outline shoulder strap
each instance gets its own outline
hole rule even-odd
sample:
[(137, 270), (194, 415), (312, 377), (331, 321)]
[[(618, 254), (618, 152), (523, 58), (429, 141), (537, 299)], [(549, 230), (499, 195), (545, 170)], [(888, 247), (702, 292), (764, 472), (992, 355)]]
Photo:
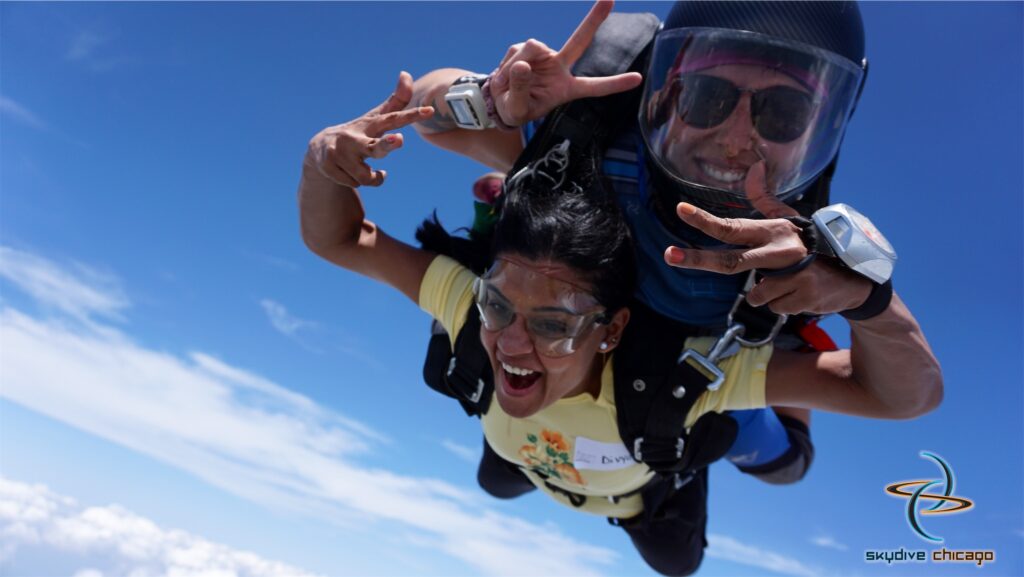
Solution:
[(616, 407), (620, 436), (635, 459), (643, 462), (662, 475), (688, 473), (706, 466), (725, 454), (735, 439), (737, 428), (735, 421), (725, 415), (709, 414), (699, 419), (687, 436), (685, 428), (685, 419), (693, 405), (714, 379), (698, 366), (687, 362), (677, 362), (687, 337), (699, 333), (699, 329), (665, 318), (634, 299), (630, 306), (632, 317), (623, 334), (622, 343), (616, 351), (614, 365)]
[[(595, 141), (598, 150), (603, 151), (622, 123), (632, 121), (633, 114), (622, 114), (622, 110), (637, 110), (642, 96), (642, 86), (629, 91), (599, 98), (586, 98), (567, 103), (549, 113), (540, 128), (517, 159), (510, 174), (514, 174), (545, 152), (553, 145), (567, 138), (576, 143)], [(660, 25), (659, 18), (649, 13), (633, 14), (612, 13), (599, 28), (591, 45), (574, 66), (573, 73), (578, 76), (590, 77), (615, 75), (629, 71), (642, 71), (650, 44)]]
[(480, 416), (487, 412), (493, 391), (493, 374), (488, 356), (479, 337), (480, 329), (479, 315), (474, 307), (471, 307), (465, 324), (456, 339), (454, 352), (451, 356), (444, 374), (444, 382), (450, 396), (456, 398), (469, 416)]

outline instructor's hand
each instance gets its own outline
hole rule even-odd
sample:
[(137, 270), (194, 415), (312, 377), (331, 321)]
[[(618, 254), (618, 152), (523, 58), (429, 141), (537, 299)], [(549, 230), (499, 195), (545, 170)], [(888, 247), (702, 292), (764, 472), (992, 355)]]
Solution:
[(570, 70), (591, 44), (597, 30), (615, 6), (613, 1), (598, 1), (559, 51), (555, 51), (539, 41), (532, 39), (509, 48), (503, 60), (491, 75), (490, 88), (497, 113), (508, 126), (519, 126), (542, 117), (561, 104), (585, 97), (598, 97), (625, 91), (638, 86), (642, 80), (641, 75), (635, 72), (606, 77), (575, 77)]
[(400, 72), (397, 88), (384, 102), (363, 115), (346, 123), (326, 128), (313, 137), (309, 144), (304, 162), (304, 168), (313, 170), (318, 175), (339, 185), (354, 188), (361, 186), (380, 186), (386, 178), (386, 171), (373, 169), (364, 161), (368, 158), (382, 158), (403, 145), (403, 137), (401, 133), (384, 134), (389, 131), (395, 130), (430, 117), (435, 110), (429, 106), (403, 110), (408, 104), (412, 94), (412, 77), (406, 72)]
[[(664, 258), (668, 264), (682, 268), (704, 270), (724, 274), (734, 274), (757, 269), (779, 269), (795, 264), (808, 254), (800, 235), (799, 228), (787, 220), (780, 219), (760, 220), (719, 218), (688, 203), (679, 203), (676, 214), (686, 223), (709, 235), (726, 243), (749, 247), (738, 249), (714, 250), (685, 249), (672, 246), (665, 251)], [(825, 314), (856, 308), (866, 300), (872, 288), (870, 281), (861, 276), (819, 259), (803, 270), (792, 275), (763, 278), (747, 295), (748, 302), (754, 306), (767, 305), (774, 312), (781, 314), (793, 314), (802, 313)]]

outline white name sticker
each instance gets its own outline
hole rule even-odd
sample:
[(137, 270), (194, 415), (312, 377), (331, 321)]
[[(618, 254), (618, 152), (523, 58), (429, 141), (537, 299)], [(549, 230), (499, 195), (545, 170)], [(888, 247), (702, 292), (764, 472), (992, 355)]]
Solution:
[(606, 471), (623, 469), (638, 464), (632, 457), (628, 450), (621, 442), (615, 443), (607, 443), (591, 440), (584, 437), (576, 437), (573, 464), (577, 470), (585, 470)]

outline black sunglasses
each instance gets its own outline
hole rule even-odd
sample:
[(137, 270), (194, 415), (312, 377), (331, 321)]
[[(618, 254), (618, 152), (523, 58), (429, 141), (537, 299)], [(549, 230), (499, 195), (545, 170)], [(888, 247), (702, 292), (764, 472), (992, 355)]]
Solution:
[(757, 90), (740, 88), (730, 81), (719, 77), (701, 74), (687, 74), (676, 79), (671, 91), (675, 93), (676, 111), (680, 119), (687, 124), (702, 129), (712, 128), (724, 122), (733, 112), (743, 94), (750, 93), (752, 121), (759, 135), (766, 140), (778, 143), (787, 143), (799, 138), (806, 130), (812, 119), (814, 111), (814, 101), (809, 93), (787, 86), (780, 85)]

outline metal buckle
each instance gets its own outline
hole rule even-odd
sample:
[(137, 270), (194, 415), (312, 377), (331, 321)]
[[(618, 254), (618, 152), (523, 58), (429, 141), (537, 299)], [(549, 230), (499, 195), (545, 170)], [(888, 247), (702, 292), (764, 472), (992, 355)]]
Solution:
[(674, 489), (679, 490), (693, 480), (695, 474), (691, 472), (685, 477), (680, 477), (679, 473), (674, 476)]
[[(478, 378), (477, 386), (475, 392), (467, 397), (468, 401), (474, 404), (478, 403), (482, 396), (485, 384), (482, 378)], [(447, 375), (450, 379), (454, 372), (456, 365), (456, 357), (453, 356), (450, 360), (449, 366), (447, 371)]]
[[(644, 437), (639, 437), (634, 440), (633, 451), (633, 455), (636, 461), (643, 462), (641, 448), (640, 448), (644, 440)], [(681, 459), (685, 445), (683, 438), (678, 438), (676, 444), (676, 459)]]
[[(717, 365), (708, 358), (693, 349), (686, 349), (678, 359), (678, 363), (686, 362), (691, 359), (714, 377), (707, 386), (707, 390), (715, 391), (725, 382), (725, 374)], [(685, 394), (685, 386), (679, 385), (674, 389), (672, 394), (677, 398), (682, 398)]]
[[(758, 340), (750, 340), (744, 339), (741, 335), (736, 337), (736, 341), (745, 347), (758, 347), (772, 342), (778, 334), (788, 318), (788, 314), (778, 314), (777, 319), (770, 332), (765, 338)], [(748, 276), (741, 291), (738, 295), (727, 317), (727, 325), (730, 329), (738, 323), (734, 323), (734, 315), (750, 290), (754, 286), (756, 278), (756, 270), (752, 270)]]
[(482, 379), (478, 379), (477, 388), (475, 392), (468, 399), (470, 402), (475, 404), (478, 403), (482, 395), (484, 387), (484, 382)]

